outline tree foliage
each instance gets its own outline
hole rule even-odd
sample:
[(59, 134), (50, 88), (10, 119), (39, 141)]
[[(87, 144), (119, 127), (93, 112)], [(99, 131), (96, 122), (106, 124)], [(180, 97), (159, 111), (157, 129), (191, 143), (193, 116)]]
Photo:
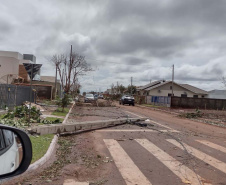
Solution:
[(69, 56), (65, 55), (66, 54), (57, 55), (53, 55), (51, 59), (50, 60), (56, 67), (59, 74), (61, 83), (63, 87), (65, 93), (69, 93), (73, 87), (80, 87), (78, 81), (78, 76), (85, 75), (87, 72), (92, 70), (88, 63), (86, 62), (85, 57), (80, 55), (76, 53), (71, 51), (71, 52)]
[(64, 108), (68, 106), (71, 102), (72, 100), (70, 95), (68, 94), (64, 94), (63, 98), (57, 98), (57, 105), (60, 107), (62, 107), (62, 112), (64, 112)]
[(133, 86), (129, 85), (128, 85), (128, 89), (127, 87), (128, 91), (128, 93), (131, 94), (135, 94), (137, 92), (136, 87), (136, 86), (131, 85)]

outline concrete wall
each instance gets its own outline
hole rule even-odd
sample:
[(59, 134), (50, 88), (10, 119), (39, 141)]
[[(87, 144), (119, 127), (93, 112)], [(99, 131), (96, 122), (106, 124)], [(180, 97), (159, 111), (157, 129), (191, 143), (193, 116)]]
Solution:
[(171, 97), (171, 107), (176, 108), (197, 108), (208, 109), (225, 110), (226, 108), (226, 100), (218, 99), (200, 98), (189, 98), (175, 97)]
[(19, 60), (15, 58), (12, 57), (8, 57), (0, 56), (0, 79), (2, 78), (5, 80), (0, 80), (1, 81), (0, 83), (4, 83), (4, 82), (7, 78), (8, 73), (9, 74), (18, 75), (19, 71)]
[[(168, 83), (166, 84), (156, 88), (149, 91), (148, 92), (149, 94), (147, 95), (152, 96), (167, 96), (172, 93), (172, 89), (171, 91), (170, 86), (172, 86), (172, 83)], [(181, 94), (185, 94), (186, 92), (187, 96), (188, 97), (192, 97), (197, 94), (194, 93), (182, 87), (177, 85), (178, 84), (173, 84), (173, 90), (174, 96), (182, 97), (181, 96)], [(199, 98), (203, 97), (201, 96), (203, 95), (198, 95)]]
[(22, 60), (23, 59), (23, 55), (18, 52), (6, 51), (0, 51), (0, 56), (9, 57), (16, 58), (14, 59)]

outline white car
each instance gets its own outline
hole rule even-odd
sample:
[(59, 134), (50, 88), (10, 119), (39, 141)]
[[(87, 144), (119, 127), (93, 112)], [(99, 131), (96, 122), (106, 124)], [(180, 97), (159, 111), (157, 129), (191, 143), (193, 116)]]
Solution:
[(84, 100), (85, 104), (87, 102), (91, 102), (95, 100), (94, 95), (92, 94), (86, 94)]
[(3, 129), (0, 129), (0, 162), (1, 166), (0, 171), (0, 175), (6, 174), (14, 171), (19, 167), (20, 161), (19, 161), (21, 157), (19, 155), (19, 147), (21, 147), (20, 144), (18, 144), (16, 140), (16, 136), (12, 131)]

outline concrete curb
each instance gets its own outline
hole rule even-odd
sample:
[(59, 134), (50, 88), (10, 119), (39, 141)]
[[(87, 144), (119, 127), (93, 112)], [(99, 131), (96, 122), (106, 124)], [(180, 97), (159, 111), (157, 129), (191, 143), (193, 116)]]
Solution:
[(66, 122), (69, 116), (72, 111), (73, 108), (75, 104), (75, 102), (73, 102), (73, 104), (68, 113), (64, 119), (64, 122), (63, 120), (62, 124), (66, 124)]
[(119, 125), (124, 124), (130, 122), (143, 121), (149, 118), (145, 117), (142, 117), (144, 118), (129, 118), (108, 120), (96, 121), (79, 122), (75, 123), (60, 124), (42, 125), (32, 128), (28, 130), (31, 133), (35, 133), (40, 135), (49, 134), (53, 134), (68, 133), (72, 132), (85, 131), (103, 128)]
[(46, 162), (49, 160), (53, 153), (53, 151), (54, 151), (58, 140), (58, 136), (56, 135), (55, 135), (51, 142), (49, 147), (45, 155), (34, 163), (30, 165), (27, 171), (28, 172), (30, 172), (36, 169), (41, 166)]

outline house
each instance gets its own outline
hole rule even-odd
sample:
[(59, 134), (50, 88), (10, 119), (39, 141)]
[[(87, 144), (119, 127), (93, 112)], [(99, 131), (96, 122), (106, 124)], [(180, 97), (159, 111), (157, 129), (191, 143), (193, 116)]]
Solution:
[(203, 98), (207, 97), (208, 93), (208, 92), (196, 87), (192, 86), (188, 84), (180, 84), (175, 82), (169, 81), (161, 80), (163, 81), (156, 81), (148, 84), (137, 89), (139, 95), (156, 96), (170, 97), (172, 94), (173, 91), (174, 96), (182, 97), (186, 97)]
[(147, 95), (147, 93), (146, 89), (150, 88), (154, 86), (163, 83), (161, 82), (165, 82), (165, 80), (161, 80), (157, 81), (151, 82), (149, 84), (142, 86), (137, 87), (137, 91), (138, 95), (143, 95), (141, 96), (145, 95), (143, 96)]
[[(12, 51), (0, 51), (0, 83), (6, 83), (10, 84), (16, 79), (18, 79), (18, 77), (24, 79), (25, 82), (29, 80), (29, 77), (23, 65), (23, 63), (36, 63), (36, 59), (35, 56), (30, 54), (26, 54), (22, 55), (21, 53)], [(40, 75), (40, 70), (39, 73)]]
[(208, 94), (207, 98), (214, 99), (226, 99), (226, 90), (211, 90), (213, 91), (209, 91)]

